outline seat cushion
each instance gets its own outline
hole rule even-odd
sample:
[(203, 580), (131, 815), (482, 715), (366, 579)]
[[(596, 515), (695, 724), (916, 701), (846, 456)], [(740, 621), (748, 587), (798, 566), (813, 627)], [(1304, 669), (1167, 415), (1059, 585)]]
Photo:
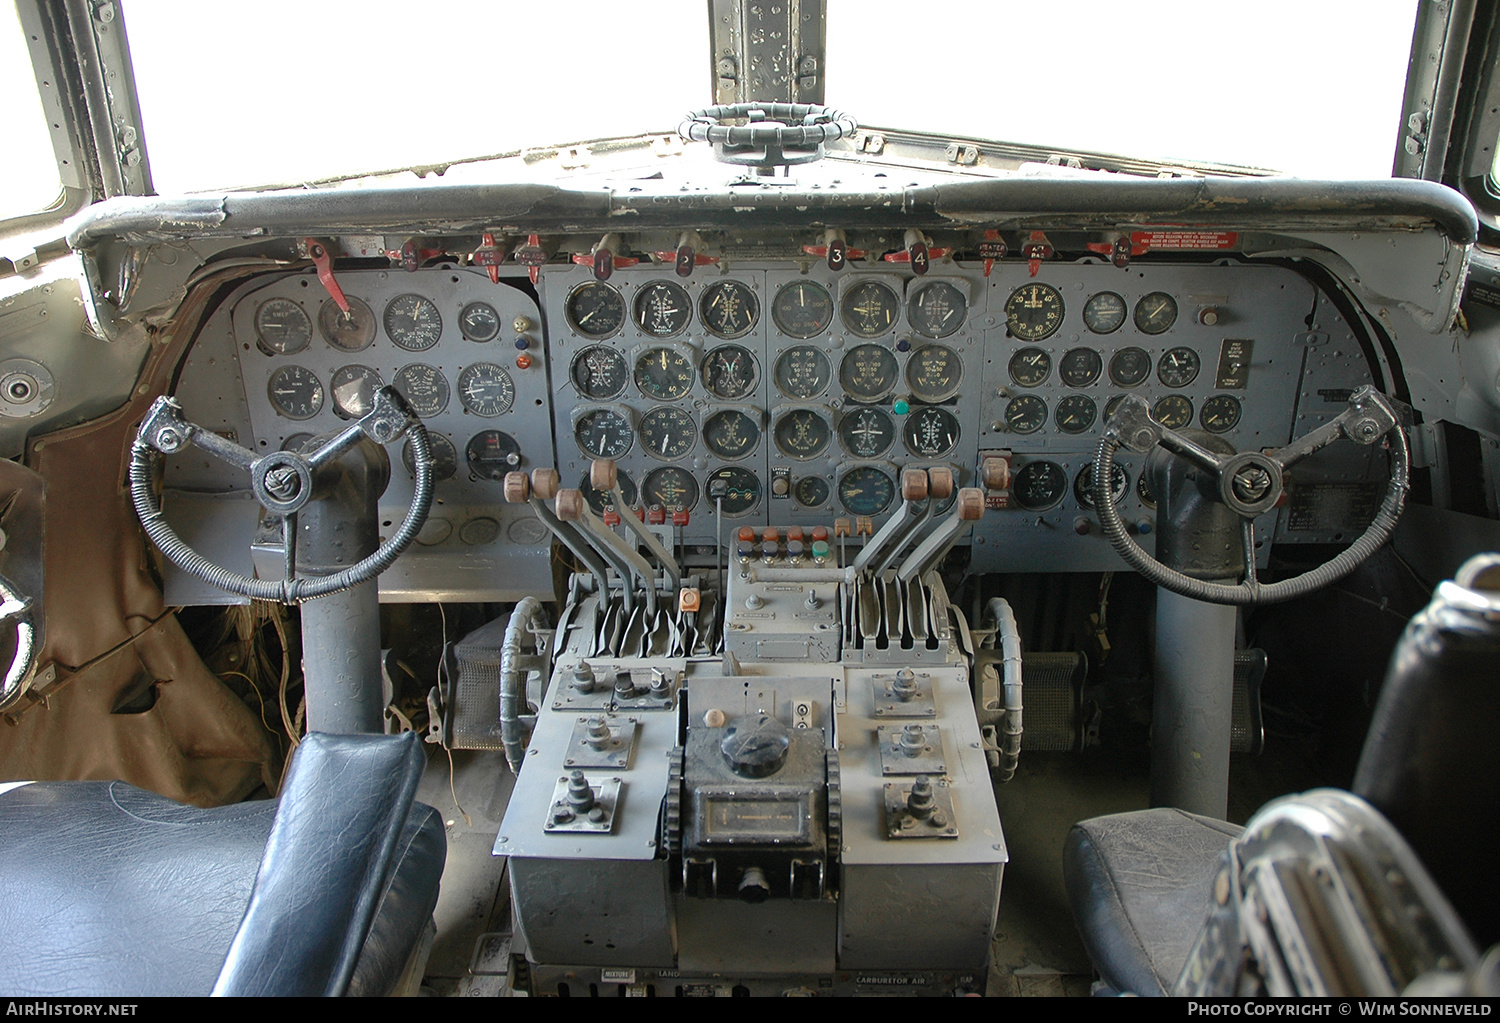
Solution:
[(1065, 884), (1075, 921), (1089, 955), (1104, 981), (1119, 991), (1158, 996), (1168, 994), (1181, 971), (1210, 906), (1213, 882), (1222, 854), (1242, 830), (1240, 826), (1174, 809), (1163, 808), (1094, 818), (1072, 826), (1063, 851)]
[(121, 782), (41, 782), (17, 787), (0, 796), (0, 990), (14, 996), (94, 996), (207, 995), (211, 990), (247, 905), (277, 805), (270, 800), (209, 809), (186, 806)]

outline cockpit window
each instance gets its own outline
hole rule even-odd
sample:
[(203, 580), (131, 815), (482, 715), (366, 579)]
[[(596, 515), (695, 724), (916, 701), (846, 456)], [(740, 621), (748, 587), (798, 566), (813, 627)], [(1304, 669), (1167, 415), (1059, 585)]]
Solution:
[(178, 0), (132, 0), (125, 6), (138, 93), (157, 189), (164, 194), (206, 189), (303, 182), (373, 171), (435, 164), (554, 143), (671, 129), (687, 109), (708, 104), (707, 21), (701, 1), (635, 7), (600, 3), (432, 4), (382, 8), (378, 16), (362, 0), (264, 0), (221, 16), (214, 7), (189, 17)]
[(1304, 178), (1381, 178), (1390, 176), (1417, 4), (1411, 0), (1375, 0), (1357, 5), (1281, 0), (1226, 4), (1181, 0), (1120, 3), (1107, 0), (1059, 0), (1046, 4), (977, 3), (960, 0), (828, 0), (827, 64), (829, 104), (855, 112), (865, 123), (1122, 155), (1156, 161), (1200, 161), (1265, 168)]
[(62, 194), (62, 187), (36, 80), (24, 37), (13, 4), (0, 4), (0, 91), (6, 100), (0, 103), (0, 137), (5, 140), (5, 167), (0, 179), (0, 220), (42, 211), (56, 204)]

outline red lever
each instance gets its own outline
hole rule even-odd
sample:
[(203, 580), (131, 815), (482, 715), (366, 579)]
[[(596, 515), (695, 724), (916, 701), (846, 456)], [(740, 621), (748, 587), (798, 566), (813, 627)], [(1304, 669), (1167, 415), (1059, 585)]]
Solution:
[(601, 281), (608, 280), (616, 266), (623, 267), (635, 265), (641, 261), (637, 258), (615, 255), (621, 244), (618, 234), (611, 233), (606, 235), (592, 247), (589, 253), (575, 253), (570, 257), (573, 263), (592, 267), (595, 278)]
[(689, 511), (684, 510), (675, 510), (672, 515), (672, 521), (674, 526), (684, 527), (689, 525), (690, 519)]
[(829, 269), (835, 271), (843, 269), (850, 259), (862, 259), (866, 253), (862, 250), (848, 248), (844, 232), (839, 229), (827, 229), (824, 234), (822, 245), (803, 245), (803, 251), (807, 254), (826, 257)]
[(653, 506), (648, 510), (647, 517), (647, 521), (653, 525), (661, 525), (665, 523), (666, 519), (666, 514), (664, 509), (659, 506)]
[(1041, 261), (1052, 258), (1055, 250), (1043, 231), (1031, 231), (1027, 242), (1022, 248), (1022, 254), (1028, 261), (1029, 276), (1035, 277), (1039, 271)]
[(1004, 258), (1009, 248), (996, 229), (987, 229), (984, 233), (984, 240), (978, 244), (978, 253), (984, 261), (984, 277), (990, 276), (995, 261)]
[(521, 265), (527, 267), (530, 280), (534, 286), (538, 281), (540, 268), (547, 263), (548, 254), (541, 246), (538, 234), (533, 233), (528, 235), (526, 242), (515, 249), (513, 255), (516, 262)]
[(399, 250), (386, 250), (386, 256), (391, 260), (397, 263), (407, 272), (415, 272), (424, 261), (444, 254), (445, 250), (441, 248), (426, 248), (420, 247), (415, 239), (408, 239)]
[(1110, 242), (1089, 242), (1086, 246), (1088, 250), (1107, 256), (1116, 267), (1124, 269), (1128, 267), (1132, 253), (1132, 246), (1128, 236), (1120, 235)]
[(926, 236), (914, 229), (908, 229), (905, 234), (905, 248), (901, 251), (887, 254), (883, 257), (886, 262), (905, 262), (910, 263), (913, 273), (920, 275), (926, 274), (932, 259), (939, 259), (948, 255), (951, 249), (934, 247)]
[(486, 267), (492, 283), (499, 283), (499, 267), (506, 257), (497, 242), (493, 233), (486, 232), (482, 234), (481, 244), (472, 254), (471, 259), (473, 264)]
[(350, 314), (350, 305), (341, 287), (335, 279), (331, 266), (331, 257), (325, 244), (313, 238), (305, 238), (304, 242), (309, 256), (315, 265), (319, 279), (335, 303), (346, 317)]

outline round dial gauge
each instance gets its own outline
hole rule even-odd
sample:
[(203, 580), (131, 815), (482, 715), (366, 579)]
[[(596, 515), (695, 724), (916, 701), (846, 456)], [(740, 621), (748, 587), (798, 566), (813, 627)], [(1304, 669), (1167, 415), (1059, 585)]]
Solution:
[(1235, 428), (1239, 423), (1242, 412), (1242, 406), (1238, 399), (1230, 395), (1215, 395), (1205, 400), (1199, 413), (1199, 421), (1205, 430), (1215, 433), (1225, 433)]
[(894, 388), (899, 378), (899, 367), (893, 353), (886, 347), (875, 344), (861, 344), (850, 349), (843, 357), (839, 372), (840, 385), (848, 396), (858, 401), (872, 401), (881, 399)]
[(623, 326), (626, 311), (624, 299), (618, 291), (610, 285), (599, 281), (587, 281), (572, 289), (565, 302), (565, 317), (575, 332), (593, 338), (601, 338), (611, 336)]
[(258, 338), (258, 346), (268, 355), (293, 354), (304, 350), (312, 340), (312, 323), (307, 313), (297, 302), (283, 298), (274, 298), (261, 304), (255, 314), (254, 323)]
[(1193, 405), (1189, 399), (1181, 395), (1171, 394), (1160, 399), (1153, 408), (1152, 416), (1161, 426), (1171, 429), (1180, 429), (1192, 421), (1193, 413)]
[(643, 484), (645, 504), (649, 507), (659, 507), (667, 512), (690, 511), (697, 502), (699, 494), (698, 484), (689, 472), (675, 465), (655, 469), (646, 476)]
[(845, 411), (839, 426), (839, 436), (844, 449), (855, 458), (868, 459), (881, 456), (890, 449), (895, 439), (896, 431), (890, 416), (881, 409), (855, 407)]
[(1008, 299), (1005, 305), (1007, 327), (1012, 335), (1026, 341), (1038, 341), (1050, 336), (1060, 328), (1063, 319), (1064, 307), (1061, 294), (1054, 287), (1039, 283), (1030, 283), (1017, 288)]
[(468, 340), (478, 343), (488, 342), (497, 337), (501, 329), (501, 321), (498, 312), (486, 302), (471, 302), (463, 307), (459, 316), (460, 333)]
[(326, 341), (335, 348), (348, 352), (361, 351), (373, 343), (376, 333), (376, 319), (369, 306), (357, 298), (348, 297), (349, 313), (345, 313), (331, 299), (323, 303), (318, 314), (319, 329)]
[(1093, 399), (1085, 395), (1068, 395), (1060, 399), (1056, 407), (1055, 418), (1056, 424), (1061, 431), (1070, 434), (1079, 434), (1088, 431), (1094, 424), (1097, 414), (1097, 408)]
[[(1096, 507), (1093, 482), (1093, 464), (1084, 465), (1075, 478), (1074, 485), (1074, 493), (1078, 502), (1082, 507), (1091, 509)], [(1109, 488), (1111, 503), (1117, 505), (1122, 501), (1129, 488), (1129, 475), (1122, 465), (1114, 463), (1110, 475)]]
[(913, 411), (906, 419), (903, 430), (903, 440), (908, 451), (914, 455), (928, 458), (942, 456), (953, 450), (959, 440), (960, 428), (957, 418), (946, 409), (935, 407), (926, 407)]
[(637, 292), (634, 303), (635, 321), (642, 331), (654, 337), (662, 338), (674, 336), (686, 328), (691, 318), (692, 302), (685, 288), (675, 282), (662, 280), (648, 283)]
[(1067, 491), (1068, 483), (1065, 471), (1055, 463), (1048, 461), (1036, 461), (1025, 464), (1016, 472), (1012, 480), (1012, 494), (1016, 502), (1021, 508), (1029, 510), (1043, 510), (1054, 506), (1062, 500)]
[(1148, 508), (1155, 509), (1156, 505), (1155, 495), (1147, 473), (1143, 472), (1137, 479), (1136, 492), (1141, 503)]
[(803, 507), (812, 508), (820, 507), (828, 501), (831, 491), (827, 480), (821, 477), (813, 476), (806, 476), (796, 480), (792, 488), (792, 495), (795, 501)]
[(914, 350), (909, 357), (906, 366), (906, 379), (914, 398), (923, 402), (935, 402), (943, 400), (956, 393), (962, 380), (963, 370), (962, 359), (954, 349), (942, 344), (926, 344)]
[(808, 345), (799, 345), (786, 350), (777, 358), (773, 379), (778, 389), (787, 396), (796, 399), (807, 399), (819, 396), (827, 387), (831, 378), (831, 367), (827, 356), (818, 348)]
[(818, 456), (827, 450), (831, 437), (831, 429), (826, 419), (816, 411), (797, 409), (782, 414), (777, 420), (773, 429), (773, 436), (778, 450), (788, 457), (799, 460), (807, 460)]
[(465, 456), (468, 467), (473, 476), (481, 480), (502, 481), (507, 473), (518, 470), (522, 464), (522, 457), (519, 445), (511, 435), (500, 431), (488, 430), (474, 435), (466, 445)]
[(801, 339), (809, 338), (821, 333), (831, 324), (833, 316), (833, 302), (828, 292), (822, 285), (810, 280), (801, 280), (786, 285), (779, 290), (773, 302), (772, 313), (773, 321), (782, 333), (791, 337)]
[(1104, 411), (1104, 418), (1107, 423), (1113, 416), (1115, 411), (1125, 396), (1123, 395), (1117, 395), (1108, 399)]
[(677, 400), (688, 394), (694, 381), (694, 372), (692, 364), (687, 357), (674, 349), (659, 347), (646, 350), (637, 357), (634, 372), (635, 383), (642, 393), (648, 397), (664, 400)]
[(884, 512), (891, 504), (895, 496), (895, 483), (885, 471), (872, 466), (862, 466), (849, 470), (838, 482), (838, 497), (847, 512), (856, 515), (875, 515)]
[(1162, 383), (1170, 387), (1178, 388), (1187, 386), (1195, 380), (1200, 370), (1200, 361), (1198, 355), (1191, 348), (1177, 347), (1168, 350), (1160, 357), (1157, 368), (1158, 377)]
[(658, 406), (641, 418), (639, 430), (643, 451), (658, 459), (668, 461), (679, 459), (691, 450), (697, 439), (696, 425), (691, 415), (683, 409), (673, 406)]
[[(580, 480), (579, 489), (596, 516), (614, 510), (614, 502), (610, 493), (598, 491), (593, 487), (589, 473), (585, 472)], [(625, 470), (617, 470), (618, 486), (628, 506), (635, 507), (638, 500), (638, 489), (632, 478)]]
[(919, 287), (908, 299), (907, 318), (913, 329), (927, 338), (943, 338), (955, 332), (963, 324), (967, 309), (967, 300), (962, 291), (949, 282), (935, 281)]
[(515, 401), (514, 383), (506, 370), (497, 365), (489, 363), (477, 363), (463, 369), (458, 378), (457, 385), (462, 405), (473, 414), (483, 417), (495, 417), (510, 411)]
[(299, 432), (286, 437), (281, 446), (280, 450), (304, 453), (304, 445), (313, 439), (313, 433)]
[(268, 396), (275, 410), (282, 416), (296, 420), (310, 419), (321, 410), (324, 400), (323, 385), (315, 373), (301, 366), (289, 365), (278, 368), (271, 376), (268, 383)]
[(852, 285), (844, 292), (840, 307), (841, 318), (847, 330), (861, 338), (873, 338), (885, 333), (893, 327), (899, 310), (899, 302), (896, 292), (888, 286), (878, 281), (867, 280)]
[(1112, 292), (1101, 292), (1091, 297), (1084, 306), (1083, 317), (1086, 327), (1092, 332), (1098, 334), (1112, 333), (1124, 324), (1127, 314), (1127, 304), (1121, 296)]
[(408, 351), (423, 351), (433, 347), (441, 340), (442, 328), (442, 318), (437, 306), (427, 298), (416, 294), (404, 294), (393, 299), (386, 305), (383, 321), (386, 332), (394, 344)]
[(1004, 415), (1006, 424), (1010, 432), (1021, 434), (1030, 434), (1042, 428), (1047, 421), (1048, 409), (1044, 400), (1034, 395), (1021, 395), (1011, 399), (1007, 404)]
[(1065, 384), (1072, 387), (1085, 387), (1095, 382), (1099, 377), (1102, 367), (1102, 357), (1098, 351), (1088, 348), (1076, 348), (1068, 351), (1063, 355), (1059, 363), (1059, 374)]
[(420, 418), (430, 418), (441, 414), (447, 407), (450, 397), (450, 384), (439, 368), (424, 364), (412, 364), (399, 369), (393, 379), (393, 386), (407, 401)]
[[(429, 446), (433, 462), (432, 470), (434, 482), (439, 482), (451, 478), (457, 470), (457, 453), (455, 447), (447, 437), (430, 431), (428, 435)], [(402, 462), (409, 475), (415, 477), (416, 473), (415, 454), (409, 438), (402, 446)]]
[(1163, 292), (1154, 292), (1144, 296), (1137, 302), (1134, 312), (1134, 323), (1143, 334), (1156, 335), (1163, 333), (1172, 327), (1178, 315), (1178, 308), (1174, 298)]
[(704, 422), (703, 435), (705, 445), (712, 454), (727, 460), (736, 460), (745, 456), (754, 450), (760, 439), (760, 427), (756, 420), (742, 410), (729, 409), (714, 413)]
[(581, 350), (574, 358), (570, 368), (570, 375), (574, 385), (584, 397), (596, 400), (608, 400), (616, 397), (623, 392), (629, 378), (629, 373), (623, 356), (616, 350), (604, 345), (592, 345)]
[(1109, 364), (1109, 376), (1112, 382), (1123, 387), (1134, 387), (1143, 382), (1151, 372), (1151, 358), (1146, 351), (1138, 347), (1126, 347), (1116, 352), (1112, 357)]
[(1046, 380), (1051, 371), (1051, 356), (1040, 348), (1024, 348), (1019, 350), (1011, 357), (1008, 368), (1013, 382), (1024, 387), (1036, 387)]
[(758, 383), (759, 367), (754, 355), (746, 348), (736, 345), (723, 345), (712, 350), (703, 358), (702, 369), (704, 386), (717, 397), (730, 400), (743, 398), (752, 393)]
[(620, 458), (630, 450), (633, 442), (633, 434), (629, 422), (622, 413), (612, 409), (593, 409), (581, 415), (574, 425), (575, 442), (584, 453), (599, 458)]
[(732, 339), (744, 336), (754, 328), (759, 316), (759, 302), (752, 289), (745, 284), (735, 281), (720, 281), (706, 287), (700, 300), (700, 317), (706, 329), (711, 333), (721, 338)]
[(375, 392), (384, 384), (380, 374), (372, 368), (359, 365), (348, 365), (336, 370), (331, 379), (330, 386), (335, 414), (344, 419), (358, 419), (372, 410)]
[(738, 516), (750, 511), (759, 503), (761, 491), (760, 479), (752, 472), (742, 468), (730, 466), (721, 468), (709, 475), (705, 487), (706, 498), (727, 516)]

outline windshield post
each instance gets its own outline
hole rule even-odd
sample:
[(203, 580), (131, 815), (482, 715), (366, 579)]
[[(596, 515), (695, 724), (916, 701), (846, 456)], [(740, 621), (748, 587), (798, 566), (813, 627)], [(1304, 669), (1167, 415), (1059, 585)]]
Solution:
[(709, 0), (712, 91), (716, 105), (756, 102), (767, 102), (823, 104), (825, 90), (826, 0), (789, 0), (776, 6), (750, 0)]

